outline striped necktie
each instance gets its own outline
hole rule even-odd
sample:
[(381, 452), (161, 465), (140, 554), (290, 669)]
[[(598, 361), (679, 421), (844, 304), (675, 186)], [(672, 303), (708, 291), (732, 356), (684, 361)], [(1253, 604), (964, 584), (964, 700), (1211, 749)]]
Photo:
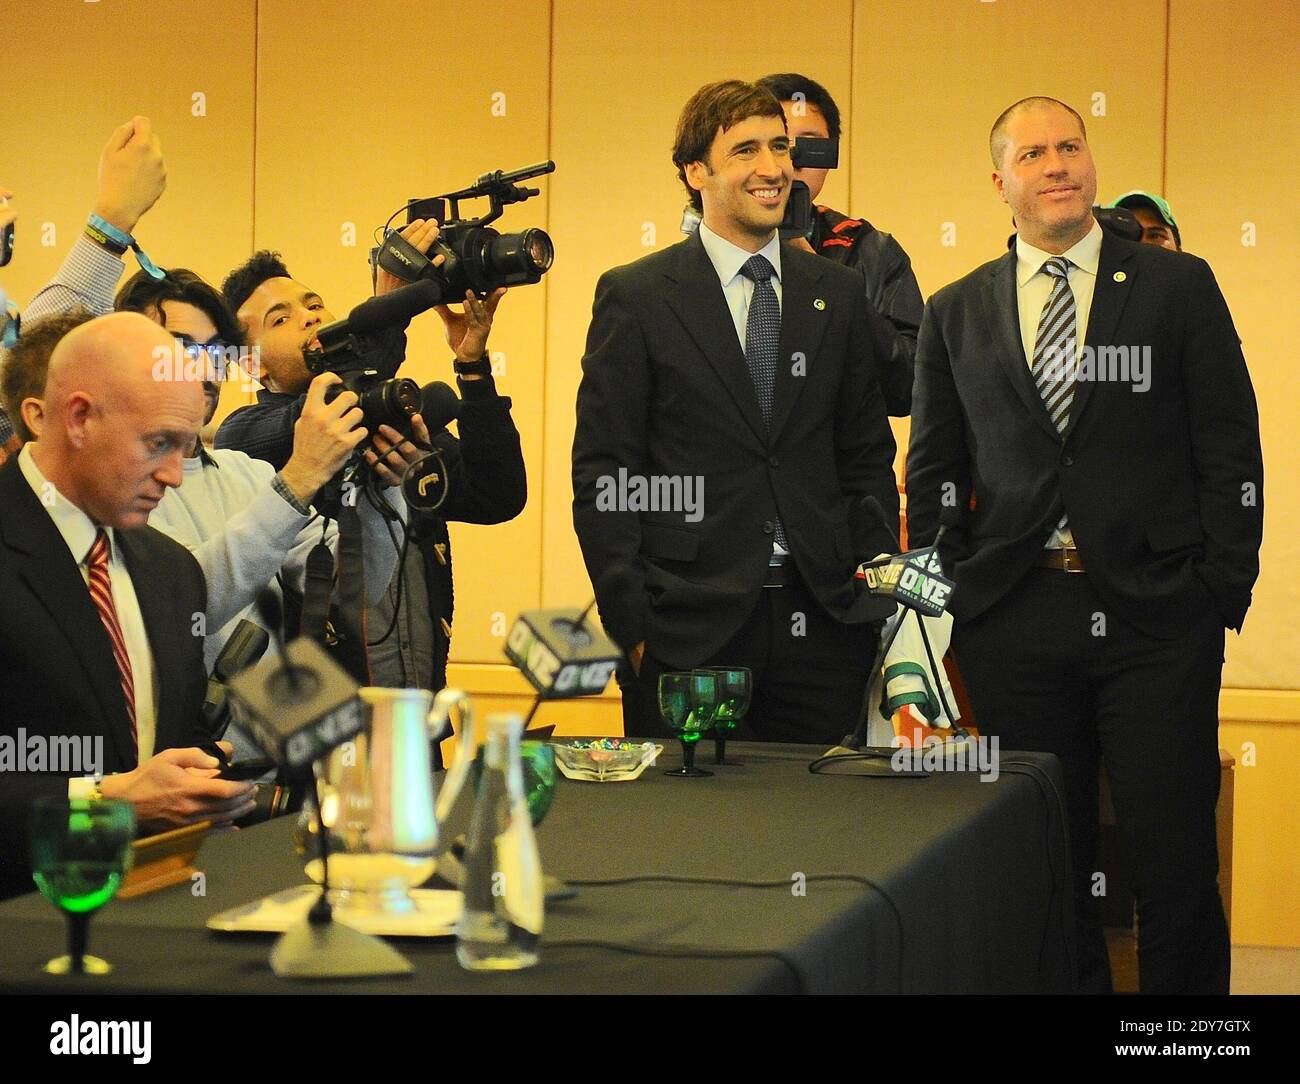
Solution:
[(86, 558), (88, 573), (88, 589), (110, 640), (119, 675), (134, 742), (138, 748), (138, 737), (136, 725), (136, 711), (132, 670), (122, 631), (114, 604), (109, 571), (109, 540), (105, 530), (100, 527)]
[(1052, 289), (1041, 313), (1036, 336), (1032, 371), (1039, 393), (1058, 432), (1063, 433), (1067, 426), (1077, 370), (1076, 357), (1077, 324), (1075, 299), (1069, 285), (1068, 274), (1072, 262), (1062, 257), (1052, 257), (1043, 264), (1041, 270), (1053, 278)]
[[(1077, 371), (1076, 352), (1077, 328), (1075, 300), (1068, 281), (1068, 270), (1073, 264), (1062, 256), (1049, 258), (1042, 266), (1041, 271), (1053, 277), (1052, 289), (1041, 313), (1037, 331), (1032, 372), (1040, 395), (1058, 433), (1064, 433), (1068, 423)], [(1057, 524), (1057, 531), (1064, 531), (1068, 525), (1068, 515), (1063, 513)]]

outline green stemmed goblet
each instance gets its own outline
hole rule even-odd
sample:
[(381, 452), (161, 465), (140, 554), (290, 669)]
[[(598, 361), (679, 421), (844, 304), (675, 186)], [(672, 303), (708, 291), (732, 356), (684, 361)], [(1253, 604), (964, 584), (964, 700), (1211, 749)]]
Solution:
[(734, 730), (747, 713), (752, 699), (752, 674), (750, 669), (745, 667), (709, 667), (717, 677), (718, 687), (718, 703), (713, 719), (713, 735), (715, 743), (715, 765), (734, 765), (739, 762), (725, 760), (726, 741), (730, 732)]
[(86, 952), (90, 915), (115, 895), (130, 865), (135, 828), (134, 808), (126, 801), (46, 798), (35, 801), (29, 822), (33, 878), (41, 893), (68, 916), (68, 954), (51, 959), (43, 968), (49, 974), (102, 975), (111, 971), (111, 964)]
[(689, 672), (668, 672), (660, 676), (658, 692), (658, 704), (661, 717), (668, 729), (678, 736), (683, 752), (683, 766), (678, 769), (666, 769), (664, 774), (680, 778), (697, 778), (710, 776), (714, 773), (697, 768), (694, 763), (695, 749), (701, 735), (711, 727), (718, 702), (718, 682), (715, 674), (705, 670), (696, 670)]

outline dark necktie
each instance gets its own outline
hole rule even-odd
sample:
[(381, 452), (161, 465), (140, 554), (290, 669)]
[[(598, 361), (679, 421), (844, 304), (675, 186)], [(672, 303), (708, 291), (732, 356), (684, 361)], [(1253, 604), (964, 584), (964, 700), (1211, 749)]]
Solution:
[[(1077, 370), (1076, 359), (1077, 317), (1075, 300), (1068, 281), (1068, 271), (1073, 263), (1063, 257), (1052, 257), (1043, 264), (1041, 270), (1053, 278), (1052, 289), (1041, 313), (1036, 336), (1032, 371), (1037, 387), (1050, 416), (1059, 433), (1064, 433), (1068, 424)], [(1058, 522), (1057, 529), (1064, 530), (1069, 519), (1064, 513)]]
[(1063, 433), (1068, 423), (1076, 372), (1076, 305), (1068, 280), (1068, 272), (1071, 262), (1063, 257), (1053, 257), (1044, 263), (1040, 270), (1053, 278), (1052, 289), (1041, 313), (1036, 336), (1032, 371), (1040, 394), (1058, 432)]
[(89, 591), (111, 643), (120, 678), (133, 738), (138, 749), (133, 674), (122, 631), (114, 604), (109, 571), (109, 539), (104, 529), (100, 527), (86, 559)]
[[(748, 258), (740, 271), (754, 283), (746, 324), (745, 358), (757, 396), (765, 428), (771, 424), (781, 324), (780, 306), (771, 279), (775, 270), (765, 256), (756, 254)], [(779, 515), (775, 522), (775, 542), (784, 549), (789, 548)]]

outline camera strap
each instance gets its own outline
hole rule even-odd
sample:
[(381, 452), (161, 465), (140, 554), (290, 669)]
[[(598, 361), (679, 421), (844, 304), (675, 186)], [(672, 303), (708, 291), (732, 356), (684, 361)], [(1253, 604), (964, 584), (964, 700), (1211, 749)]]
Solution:
[(354, 489), (350, 495), (345, 495), (338, 517), (339, 618), (341, 635), (336, 650), (336, 658), (355, 680), (364, 685), (371, 685), (371, 678), (367, 649), (365, 579), (363, 534)]
[(299, 633), (325, 645), (327, 641), (326, 632), (330, 602), (333, 586), (335, 567), (334, 555), (324, 542), (320, 542), (311, 551), (305, 564), (305, 580), (299, 624)]

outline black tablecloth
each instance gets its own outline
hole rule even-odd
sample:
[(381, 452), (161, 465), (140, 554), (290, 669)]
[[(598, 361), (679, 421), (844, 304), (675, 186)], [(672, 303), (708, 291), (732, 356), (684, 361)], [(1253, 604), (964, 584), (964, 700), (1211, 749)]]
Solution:
[[(581, 887), (577, 899), (548, 907), (540, 964), (519, 973), (467, 973), (456, 964), (452, 940), (395, 942), (417, 969), (410, 978), (314, 983), (276, 980), (267, 963), (272, 936), (216, 934), (204, 928), (209, 915), (306, 880), (289, 838), (292, 818), (208, 839), (199, 857), (207, 895), (195, 896), (187, 883), (140, 899), (112, 902), (91, 922), (90, 949), (116, 965), (113, 974), (93, 981), (47, 977), (39, 965), (63, 949), (63, 918), (36, 894), (0, 903), (0, 991), (157, 993), (338, 992), (423, 993), (1056, 992), (1069, 990), (1073, 947), (1059, 765), (1050, 755), (1002, 753), (1000, 777), (989, 783), (970, 773), (937, 773), (925, 779), (811, 775), (805, 766), (820, 751), (804, 747), (736, 744), (727, 751), (742, 762), (702, 781), (667, 778), (655, 767), (634, 783), (596, 784), (560, 780), (554, 804), (538, 832), (544, 869), (571, 882), (662, 875), (778, 883), (771, 887), (654, 883)], [(659, 767), (681, 763), (676, 749), (668, 749)], [(702, 742), (700, 762), (708, 763), (712, 746)]]

